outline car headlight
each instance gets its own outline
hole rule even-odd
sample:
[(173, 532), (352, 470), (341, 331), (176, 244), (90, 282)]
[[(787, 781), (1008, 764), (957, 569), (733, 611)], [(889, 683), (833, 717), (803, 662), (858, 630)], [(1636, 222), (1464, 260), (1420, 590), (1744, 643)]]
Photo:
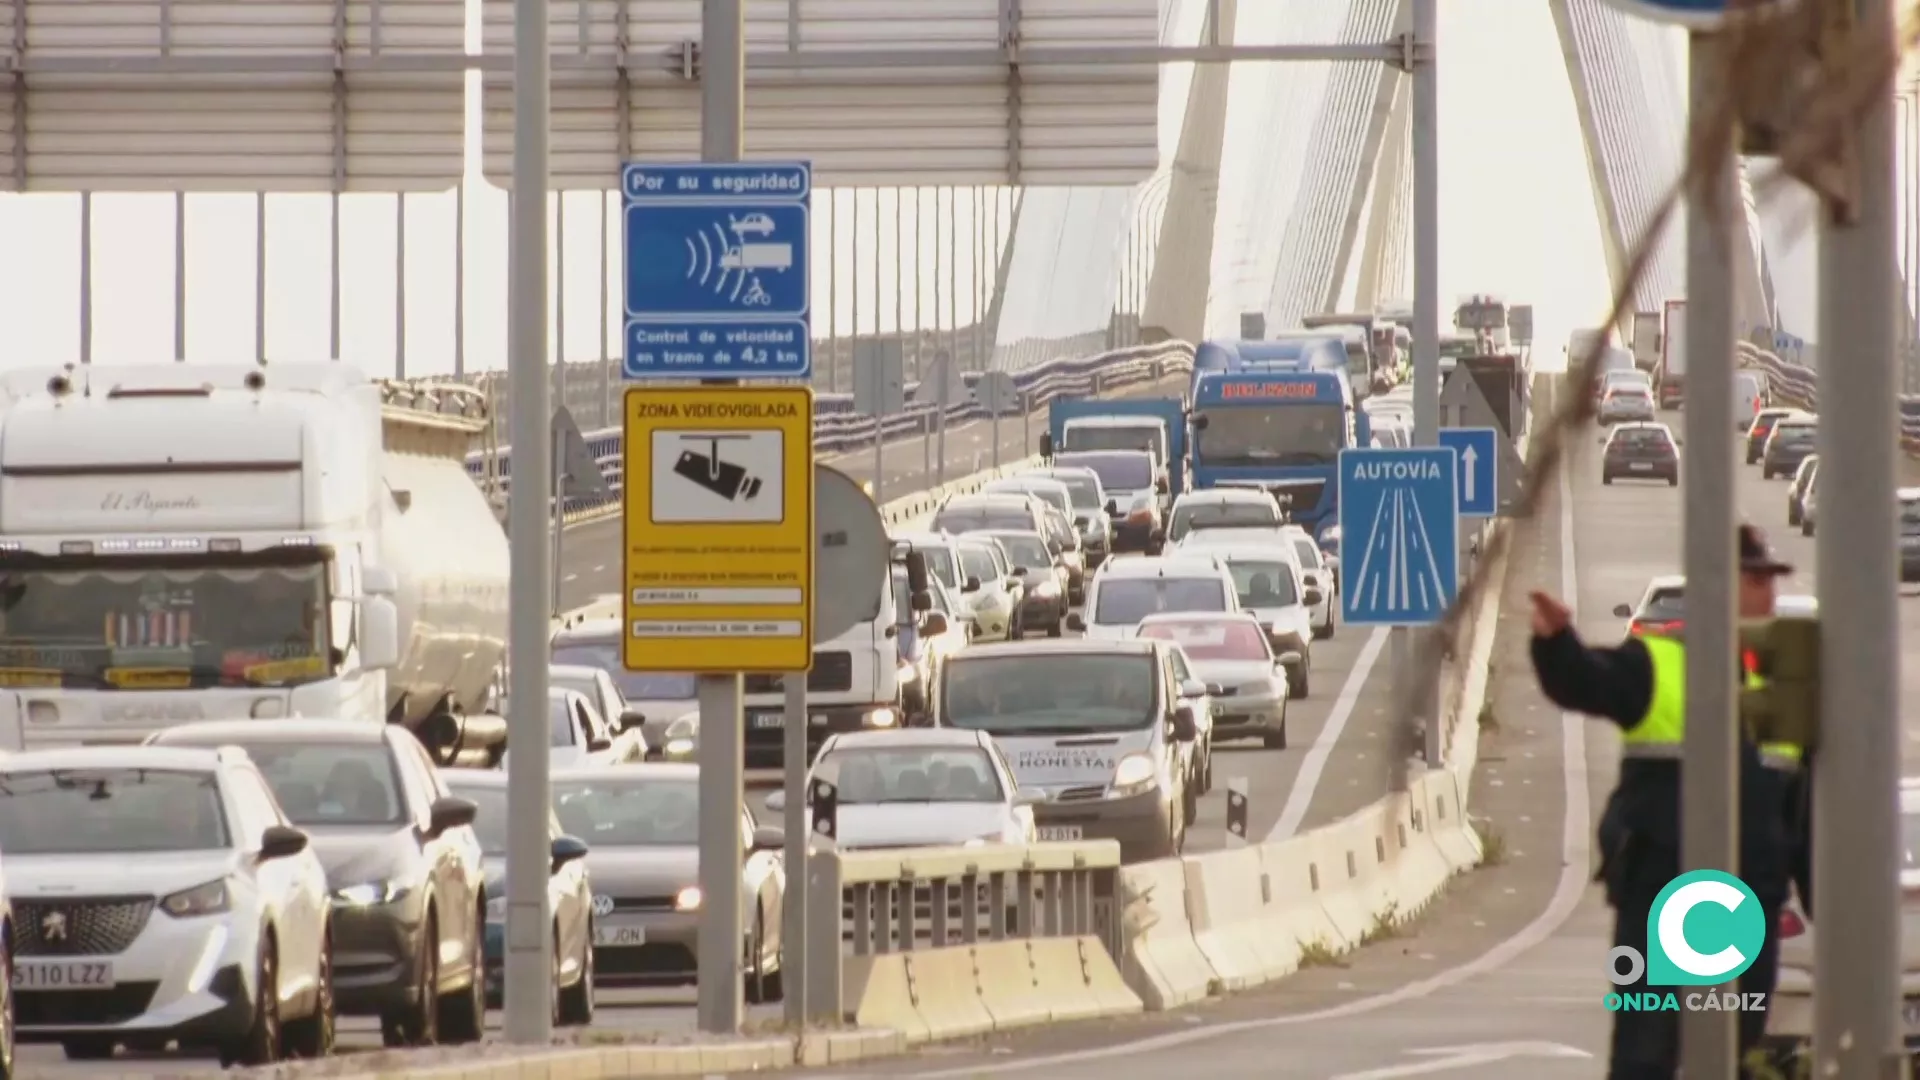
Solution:
[(674, 900), (674, 909), (679, 912), (699, 911), (703, 900), (702, 890), (697, 886), (686, 886), (677, 893)]
[(695, 753), (696, 745), (693, 739), (685, 737), (676, 737), (667, 739), (664, 749), (665, 754), (671, 756), (689, 755)]
[(506, 897), (502, 896), (488, 899), (485, 910), (485, 918), (488, 923), (504, 923), (507, 917), (508, 901)]
[(379, 905), (395, 902), (405, 895), (407, 890), (403, 884), (392, 881), (359, 884), (335, 890), (332, 895), (334, 901), (345, 905), (358, 907)]
[(1151, 789), (1157, 783), (1156, 768), (1152, 759), (1145, 754), (1135, 753), (1123, 757), (1116, 765), (1111, 785), (1113, 794), (1134, 794)]
[(174, 893), (163, 898), (159, 906), (172, 917), (189, 918), (215, 914), (227, 911), (230, 905), (230, 896), (224, 879), (219, 879)]
[(896, 713), (890, 708), (882, 707), (868, 711), (863, 718), (863, 725), (870, 728), (885, 729), (894, 727), (897, 722)]
[(1058, 591), (1057, 583), (1050, 577), (1034, 579), (1033, 588), (1036, 595), (1045, 596), (1052, 596), (1057, 595)]

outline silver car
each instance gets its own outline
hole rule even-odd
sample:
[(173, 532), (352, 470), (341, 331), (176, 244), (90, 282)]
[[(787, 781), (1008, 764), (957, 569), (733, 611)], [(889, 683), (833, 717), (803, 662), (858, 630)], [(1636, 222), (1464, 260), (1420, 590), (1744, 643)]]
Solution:
[(1656, 420), (1656, 409), (1652, 393), (1645, 387), (1635, 383), (1617, 383), (1607, 388), (1598, 408), (1598, 420), (1603, 424), (1644, 421)]

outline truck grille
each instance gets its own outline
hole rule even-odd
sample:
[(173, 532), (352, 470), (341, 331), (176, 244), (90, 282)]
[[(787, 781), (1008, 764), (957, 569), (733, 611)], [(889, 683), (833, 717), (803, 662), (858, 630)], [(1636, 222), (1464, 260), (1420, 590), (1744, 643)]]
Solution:
[[(852, 688), (852, 657), (850, 652), (836, 650), (814, 652), (812, 668), (808, 673), (807, 688), (809, 692), (845, 692)], [(780, 694), (783, 690), (783, 676), (775, 674), (751, 673), (744, 676), (743, 689), (746, 694)]]
[(155, 905), (152, 897), (120, 897), (110, 898), (16, 902), (14, 906), (15, 950), (21, 956), (84, 956), (115, 955), (127, 949), (143, 930)]

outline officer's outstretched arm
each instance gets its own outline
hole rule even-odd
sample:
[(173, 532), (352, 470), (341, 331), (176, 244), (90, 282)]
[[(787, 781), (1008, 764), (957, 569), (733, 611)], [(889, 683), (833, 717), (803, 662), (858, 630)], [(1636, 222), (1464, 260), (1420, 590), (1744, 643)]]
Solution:
[(1644, 645), (1634, 637), (1613, 648), (1589, 648), (1570, 627), (1548, 637), (1533, 636), (1530, 653), (1543, 694), (1560, 708), (1609, 719), (1627, 729), (1645, 717), (1653, 692), (1652, 662)]

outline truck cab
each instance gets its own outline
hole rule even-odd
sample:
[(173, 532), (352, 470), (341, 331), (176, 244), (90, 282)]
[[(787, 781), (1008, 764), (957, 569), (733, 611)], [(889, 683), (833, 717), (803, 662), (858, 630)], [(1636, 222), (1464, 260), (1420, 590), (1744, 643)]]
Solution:
[(1209, 372), (1201, 376), (1193, 410), (1194, 474), (1197, 488), (1252, 487), (1264, 489), (1284, 503), (1291, 521), (1306, 527), (1316, 535), (1337, 523), (1337, 461), (1341, 450), (1371, 445), (1371, 419), (1356, 405), (1344, 373), (1324, 370), (1287, 371)]

